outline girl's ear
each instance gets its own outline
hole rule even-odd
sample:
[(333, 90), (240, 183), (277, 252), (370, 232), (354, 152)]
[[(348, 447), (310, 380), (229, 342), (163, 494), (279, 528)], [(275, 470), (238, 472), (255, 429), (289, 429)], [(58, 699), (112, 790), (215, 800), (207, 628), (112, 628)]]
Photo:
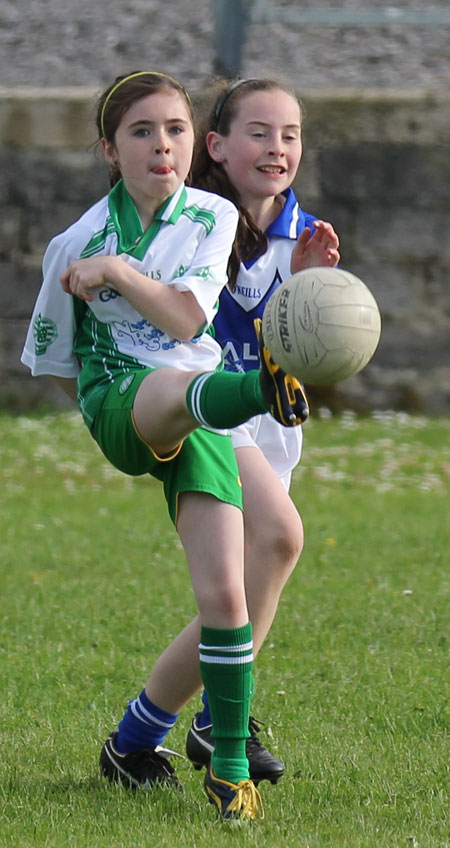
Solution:
[(109, 164), (114, 166), (118, 164), (117, 153), (113, 143), (106, 140), (107, 139), (101, 138), (101, 144), (102, 148), (105, 159)]
[(223, 137), (216, 132), (210, 131), (206, 136), (205, 140), (208, 152), (211, 158), (216, 162), (223, 162), (225, 159), (224, 152), (224, 148)]

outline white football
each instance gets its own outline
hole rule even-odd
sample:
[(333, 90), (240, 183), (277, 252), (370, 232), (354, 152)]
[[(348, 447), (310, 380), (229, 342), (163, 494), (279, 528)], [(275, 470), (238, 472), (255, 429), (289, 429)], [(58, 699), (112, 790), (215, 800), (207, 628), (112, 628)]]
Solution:
[(373, 356), (378, 345), (381, 332), (381, 317), (377, 303), (372, 293), (362, 281), (350, 272), (336, 268), (314, 267), (298, 272), (283, 282), (268, 301), (263, 315), (262, 326), (264, 341), (273, 358), (283, 370), (309, 385), (329, 385), (337, 383), (361, 371)]

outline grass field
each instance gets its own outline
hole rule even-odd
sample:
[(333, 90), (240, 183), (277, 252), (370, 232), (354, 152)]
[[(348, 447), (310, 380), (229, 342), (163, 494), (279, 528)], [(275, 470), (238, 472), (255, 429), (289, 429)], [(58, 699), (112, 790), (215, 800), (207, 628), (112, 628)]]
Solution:
[[(185, 759), (177, 761), (177, 772), (186, 790), (182, 796), (164, 789), (132, 795), (101, 780), (97, 763), (102, 743), (121, 715), (128, 699), (141, 689), (154, 658), (195, 612), (183, 551), (167, 516), (160, 485), (148, 478), (131, 479), (113, 470), (102, 458), (76, 413), (36, 418), (0, 417), (0, 574), (3, 599), (0, 632), (0, 661), (2, 688), (0, 779), (0, 848), (62, 847), (91, 848), (221, 848), (244, 845), (265, 848), (443, 848), (450, 845), (449, 647), (450, 643), (450, 523), (449, 519), (450, 421), (385, 414), (362, 420), (349, 416), (315, 419), (305, 427), (304, 457), (294, 476), (292, 494), (305, 523), (306, 545), (300, 563), (286, 589), (273, 630), (258, 659), (253, 713), (266, 722), (261, 738), (286, 763), (286, 775), (277, 787), (261, 784), (266, 816), (262, 823), (231, 827), (218, 822), (203, 794), (201, 777)], [(195, 703), (182, 715), (168, 742), (181, 753)]]

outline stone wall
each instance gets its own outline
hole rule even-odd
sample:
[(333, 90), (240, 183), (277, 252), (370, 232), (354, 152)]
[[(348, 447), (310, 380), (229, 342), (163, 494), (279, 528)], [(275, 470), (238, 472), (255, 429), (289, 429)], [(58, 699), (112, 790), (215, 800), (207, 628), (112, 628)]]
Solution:
[[(391, 408), (445, 414), (450, 411), (450, 155), (450, 95), (441, 92), (435, 96), (417, 91), (311, 91), (301, 93), (304, 107), (304, 153), (296, 188), (304, 208), (322, 218), (331, 220), (341, 237), (342, 266), (361, 277), (373, 291), (382, 311), (383, 331), (379, 348), (366, 370), (332, 390), (310, 392), (313, 403), (362, 411)], [(40, 284), (40, 264), (47, 240), (67, 226), (108, 189), (102, 155), (94, 153), (92, 116), (95, 91), (79, 87), (71, 89), (0, 89), (0, 274), (0, 407), (15, 411), (31, 410), (43, 402), (57, 408), (68, 404), (48, 378), (32, 379), (19, 360), (28, 321)]]

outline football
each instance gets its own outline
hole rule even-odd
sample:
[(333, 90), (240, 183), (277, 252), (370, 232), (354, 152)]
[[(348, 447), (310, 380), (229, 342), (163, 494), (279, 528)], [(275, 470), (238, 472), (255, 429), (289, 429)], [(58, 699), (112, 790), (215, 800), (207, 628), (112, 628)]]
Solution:
[(357, 277), (348, 271), (335, 268), (315, 267), (298, 272), (283, 282), (276, 290), (267, 303), (262, 320), (262, 329), (264, 341), (274, 360), (286, 372), (311, 385), (333, 385), (361, 371), (372, 358), (378, 345), (381, 332), (381, 318), (377, 302), (368, 287)]

